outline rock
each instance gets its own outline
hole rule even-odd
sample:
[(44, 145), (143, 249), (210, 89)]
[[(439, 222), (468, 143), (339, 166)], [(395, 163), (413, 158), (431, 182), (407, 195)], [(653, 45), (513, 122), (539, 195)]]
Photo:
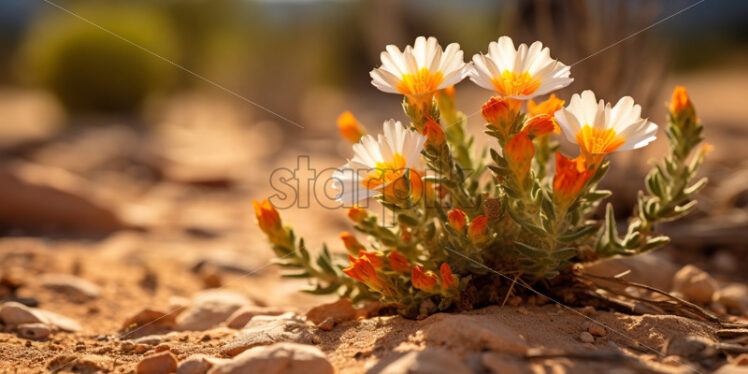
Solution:
[(232, 342), (222, 347), (222, 353), (234, 356), (246, 350), (257, 346), (266, 345), (282, 342), (289, 342), (305, 344), (311, 344), (315, 342), (316, 338), (311, 332), (309, 326), (302, 318), (292, 313), (288, 313), (278, 316), (259, 316), (255, 317), (240, 331)]
[(748, 374), (748, 367), (743, 367), (732, 364), (726, 364), (722, 366), (718, 369), (718, 370), (713, 373), (715, 374)]
[(167, 351), (148, 356), (143, 359), (138, 363), (136, 371), (139, 374), (158, 374), (175, 372), (177, 368), (177, 358), (170, 352)]
[(112, 359), (102, 355), (89, 354), (80, 356), (68, 354), (64, 354), (55, 357), (48, 362), (46, 367), (50, 373), (55, 373), (59, 371), (81, 373), (91, 373), (104, 371), (111, 366)]
[(134, 315), (125, 320), (121, 328), (121, 331), (125, 332), (137, 329), (139, 334), (148, 335), (157, 332), (174, 328), (176, 315), (171, 313), (168, 313), (152, 309), (146, 308), (141, 310)]
[(249, 305), (241, 308), (234, 312), (227, 320), (227, 327), (235, 329), (242, 329), (253, 317), (261, 315), (272, 316), (276, 316), (284, 313), (280, 309), (263, 307)]
[(16, 162), (6, 168), (0, 168), (0, 225), (9, 228), (14, 228), (34, 233), (63, 232), (68, 235), (106, 235), (127, 227), (113, 211), (101, 205), (92, 196), (95, 188), (86, 181), (62, 169), (20, 162)]
[(136, 339), (132, 342), (136, 344), (136, 345), (139, 344), (152, 346), (156, 346), (160, 344), (162, 340), (161, 337), (154, 335), (147, 335), (149, 336), (144, 336)]
[(205, 374), (210, 369), (217, 364), (224, 362), (229, 360), (213, 358), (200, 354), (190, 356), (183, 361), (179, 363), (176, 373), (179, 374)]
[(98, 286), (90, 282), (75, 276), (66, 274), (46, 274), (41, 277), (41, 285), (46, 288), (65, 294), (76, 300), (85, 301), (83, 300), (99, 298), (100, 290)]
[(331, 317), (327, 317), (325, 320), (318, 324), (317, 323), (317, 327), (321, 330), (326, 331), (330, 331), (334, 328), (335, 324), (335, 320)]
[(719, 303), (726, 307), (730, 313), (741, 315), (746, 315), (748, 312), (748, 286), (735, 283), (727, 286), (714, 293), (713, 300)]
[(335, 324), (354, 319), (357, 313), (350, 299), (344, 298), (335, 302), (319, 305), (309, 310), (306, 315), (307, 319), (318, 325), (324, 321), (330, 316), (333, 320)]
[(151, 349), (151, 347), (150, 345), (142, 344), (136, 344), (134, 348), (134, 353), (139, 354), (145, 353)]
[(49, 311), (28, 307), (22, 304), (15, 302), (7, 302), (0, 305), (0, 319), (5, 324), (11, 326), (15, 326), (23, 324), (34, 324), (39, 323), (65, 331), (77, 331), (81, 330), (80, 325), (75, 321), (69, 318)]
[(179, 330), (203, 331), (214, 327), (227, 320), (235, 311), (249, 303), (248, 299), (241, 295), (227, 291), (209, 291), (198, 296), (192, 302), (176, 319), (176, 328)]
[(272, 345), (254, 348), (245, 351), (229, 361), (218, 364), (210, 370), (209, 374), (230, 374), (251, 373), (274, 374), (334, 374), (335, 370), (328, 360), (324, 353), (315, 347), (301, 344), (289, 343), (279, 343)]
[(748, 367), (748, 353), (743, 353), (729, 360), (731, 364), (738, 366), (741, 366)]
[(72, 319), (50, 311), (40, 309), (36, 309), (36, 312), (38, 312), (46, 322), (49, 325), (63, 331), (72, 332), (80, 331), (82, 328), (78, 322)]
[(472, 370), (458, 357), (452, 353), (442, 348), (435, 348), (429, 347), (422, 351), (414, 351), (399, 355), (392, 359), (388, 360), (384, 360), (369, 370), (366, 374), (471, 374)]
[[(606, 276), (614, 276), (629, 270), (631, 271), (623, 278), (629, 281), (641, 283), (664, 290), (668, 290), (672, 288), (672, 280), (677, 268), (674, 264), (659, 254), (653, 253), (648, 253), (642, 255), (630, 257), (608, 259), (598, 262), (584, 265), (584, 271), (593, 275)], [(621, 288), (617, 283), (600, 281), (601, 285), (617, 288)]]
[(585, 331), (581, 333), (579, 337), (582, 342), (587, 343), (594, 343), (595, 340), (591, 333)]
[(523, 365), (514, 358), (506, 355), (502, 355), (492, 352), (488, 352), (481, 355), (481, 360), (484, 367), (493, 373), (510, 374), (524, 374), (526, 371)]
[(34, 312), (34, 309), (16, 302), (7, 302), (0, 305), (0, 319), (5, 325), (14, 326), (22, 324), (30, 324), (47, 322), (41, 318), (39, 314)]
[(425, 325), (422, 328), (425, 340), (428, 342), (471, 350), (479, 351), (488, 349), (496, 351), (520, 353), (525, 353), (529, 348), (521, 336), (511, 328), (502, 324), (498, 321), (479, 315), (468, 315), (439, 313), (431, 316), (421, 322)]
[(606, 335), (606, 329), (603, 327), (597, 324), (592, 324), (588, 329), (588, 331), (591, 335), (601, 337)]
[(18, 334), (23, 338), (33, 340), (46, 340), (50, 334), (50, 330), (48, 326), (44, 324), (40, 323), (32, 323), (28, 324), (22, 324), (17, 326)]
[(707, 304), (711, 302), (714, 292), (718, 289), (718, 284), (709, 274), (698, 268), (692, 265), (686, 265), (675, 274), (673, 280), (673, 291), (680, 293), (689, 301), (701, 304)]

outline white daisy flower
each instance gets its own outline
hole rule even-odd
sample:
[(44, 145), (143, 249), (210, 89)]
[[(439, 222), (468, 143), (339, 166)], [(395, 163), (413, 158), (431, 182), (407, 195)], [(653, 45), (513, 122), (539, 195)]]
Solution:
[(449, 87), (459, 82), (467, 76), (469, 65), (464, 63), (462, 51), (458, 43), (452, 43), (443, 51), (436, 38), (432, 37), (426, 38), (421, 36), (416, 39), (413, 48), (409, 45), (401, 52), (399, 48), (393, 45), (388, 45), (385, 52), (380, 55), (382, 66), (372, 70), (370, 74), (373, 85), (383, 92), (404, 94), (414, 99), (422, 97), (430, 98), (435, 91)]
[(470, 72), (470, 79), (478, 85), (484, 88), (495, 91), (501, 96), (524, 100), (543, 95), (567, 86), (574, 80), (570, 76), (570, 67), (556, 60), (551, 59), (549, 48), (543, 48), (542, 42), (536, 41), (528, 48), (526, 44), (522, 44), (515, 50), (512, 39), (507, 36), (502, 36), (495, 42), (490, 43), (487, 55), (479, 54), (473, 55), (473, 67)]
[(632, 98), (628, 96), (621, 98), (614, 106), (601, 100), (597, 101), (594, 92), (587, 90), (581, 93), (573, 95), (568, 106), (555, 113), (555, 118), (569, 141), (577, 143), (585, 154), (605, 154), (615, 151), (624, 151), (643, 147), (655, 140), (658, 126), (646, 119), (641, 119), (641, 107), (635, 104)]
[(399, 121), (389, 120), (384, 123), (384, 135), (380, 134), (377, 139), (370, 135), (363, 136), (359, 143), (353, 145), (354, 157), (345, 165), (334, 171), (332, 187), (338, 191), (336, 201), (351, 204), (383, 193), (384, 188), (400, 178), (411, 168), (415, 171), (421, 168), (420, 154), (427, 137), (407, 129)]

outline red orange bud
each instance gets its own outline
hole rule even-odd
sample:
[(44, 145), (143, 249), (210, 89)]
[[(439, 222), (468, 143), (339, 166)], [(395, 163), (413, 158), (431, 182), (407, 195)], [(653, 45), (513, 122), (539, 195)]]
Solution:
[(275, 245), (283, 246), (287, 247), (292, 245), (289, 237), (286, 231), (283, 227), (279, 213), (267, 199), (260, 202), (253, 200), (252, 202), (256, 217), (258, 226), (268, 237), (271, 243)]
[(348, 252), (352, 254), (357, 254), (361, 251), (366, 249), (353, 235), (348, 232), (343, 232), (340, 234), (340, 238)]
[(389, 262), (392, 269), (398, 272), (406, 272), (410, 271), (410, 265), (408, 259), (399, 252), (395, 250), (391, 252), (388, 256)]
[(427, 136), (427, 143), (433, 146), (441, 146), (445, 141), (445, 135), (441, 127), (438, 123), (433, 120), (429, 118), (426, 123), (423, 129), (423, 135)]
[(554, 126), (554, 133), (560, 133), (560, 127), (556, 122), (554, 116), (555, 112), (561, 110), (566, 101), (561, 100), (552, 93), (551, 96), (546, 100), (537, 104), (533, 100), (528, 101), (528, 113), (533, 116), (540, 114), (546, 114), (552, 117), (552, 119)]
[(366, 132), (363, 128), (358, 121), (350, 111), (345, 111), (338, 117), (337, 121), (337, 125), (339, 129), (341, 136), (347, 140), (352, 143), (357, 143)]
[(451, 270), (450, 266), (445, 262), (440, 267), (440, 274), (442, 282), (442, 286), (444, 289), (448, 289), (456, 284), (456, 279)]
[(553, 183), (554, 196), (557, 202), (563, 205), (567, 205), (573, 201), (594, 173), (594, 170), (587, 170), (585, 166), (585, 162), (582, 158), (570, 159), (564, 156), (560, 152), (556, 152), (556, 168)]
[(375, 269), (381, 269), (384, 265), (384, 259), (381, 253), (374, 251), (366, 251), (362, 249), (358, 253), (359, 258), (363, 258), (369, 261)]
[(369, 260), (365, 258), (359, 258), (357, 259), (349, 255), (349, 259), (351, 263), (349, 267), (341, 270), (347, 275), (373, 288), (381, 291), (387, 289), (387, 283), (377, 274), (376, 270)]
[(415, 265), (417, 266), (413, 266), (411, 273), (411, 280), (414, 287), (426, 291), (432, 291), (437, 283), (437, 276), (430, 271), (424, 272), (422, 267), (419, 265)]
[(530, 136), (541, 136), (549, 133), (554, 131), (554, 120), (552, 116), (547, 114), (538, 114), (527, 119), (524, 125), (523, 131)]
[(520, 184), (522, 185), (530, 171), (532, 159), (535, 154), (535, 147), (532, 141), (526, 133), (523, 131), (518, 133), (509, 141), (504, 149), (506, 159), (510, 168)]
[(675, 115), (686, 109), (693, 108), (689, 97), (686, 88), (682, 86), (678, 86), (674, 89), (669, 107), (671, 114)]
[(348, 209), (347, 214), (348, 218), (352, 220), (353, 222), (360, 223), (364, 221), (368, 216), (368, 212), (365, 209), (357, 207), (353, 207)]
[(482, 215), (479, 215), (471, 221), (468, 230), (468, 235), (473, 243), (482, 243), (488, 238), (487, 233), (487, 228), (488, 218)]
[(466, 224), (466, 213), (459, 209), (455, 208), (448, 212), (447, 218), (450, 225), (458, 232), (462, 232)]
[(497, 125), (501, 125), (502, 123), (508, 123), (510, 119), (513, 120), (512, 108), (512, 107), (508, 101), (500, 97), (492, 97), (485, 103), (483, 105), (481, 109), (481, 115), (485, 121)]

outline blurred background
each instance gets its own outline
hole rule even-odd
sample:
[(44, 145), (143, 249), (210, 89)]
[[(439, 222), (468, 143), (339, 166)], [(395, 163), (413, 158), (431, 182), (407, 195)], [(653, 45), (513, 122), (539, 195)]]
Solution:
[[(321, 172), (343, 164), (351, 149), (338, 135), (335, 120), (342, 111), (350, 110), (375, 134), (387, 118), (404, 119), (398, 95), (383, 94), (370, 85), (368, 72), (379, 65), (379, 54), (387, 44), (410, 45), (417, 35), (435, 35), (441, 43), (459, 42), (468, 59), (505, 33), (518, 43), (539, 40), (550, 47), (552, 56), (571, 66), (575, 83), (556, 94), (567, 101), (573, 93), (592, 88), (601, 98), (614, 101), (624, 95), (632, 95), (652, 121), (664, 123), (668, 97), (674, 85), (686, 85), (706, 128), (707, 141), (715, 145), (703, 171), (712, 180), (700, 199), (699, 210), (685, 221), (661, 228), (674, 237), (671, 250), (681, 261), (702, 260), (704, 268), (744, 277), (748, 219), (748, 2), (737, 0), (707, 0), (668, 19), (662, 20), (698, 2), (691, 0), (643, 1), (607, 1), (369, 0), (164, 0), (142, 1), (0, 0), (0, 231), (6, 239), (23, 238), (87, 247), (122, 242), (151, 249), (168, 247), (165, 258), (176, 255), (199, 259), (204, 248), (251, 255), (251, 260), (263, 265), (272, 255), (255, 226), (250, 201), (271, 195), (270, 173), (277, 168), (296, 169), (298, 155), (310, 155), (311, 166)], [(631, 211), (651, 158), (667, 148), (664, 136), (643, 151), (618, 154), (605, 184), (614, 191), (616, 211), (623, 217)], [(341, 211), (331, 211), (312, 202), (308, 209), (290, 209), (281, 213), (314, 247), (326, 240), (338, 248), (337, 233), (349, 226)], [(456, 87), (459, 107), (472, 115), (491, 94), (465, 81)], [(479, 136), (482, 122), (479, 115), (470, 116), (469, 131)]]

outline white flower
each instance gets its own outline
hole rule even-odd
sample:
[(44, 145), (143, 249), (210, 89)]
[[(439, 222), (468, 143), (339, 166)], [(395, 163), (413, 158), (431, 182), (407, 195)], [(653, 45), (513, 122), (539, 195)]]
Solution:
[(377, 139), (370, 135), (363, 136), (359, 143), (353, 145), (354, 156), (347, 164), (336, 170), (333, 174), (333, 188), (339, 192), (336, 197), (337, 201), (351, 204), (383, 193), (383, 189), (401, 177), (412, 168), (416, 169), (420, 167), (420, 154), (427, 137), (407, 129), (399, 121), (389, 120), (384, 123), (384, 135), (380, 134)]
[(436, 91), (453, 85), (459, 82), (467, 76), (469, 65), (464, 63), (463, 54), (458, 43), (452, 43), (443, 51), (436, 38), (419, 36), (416, 40), (413, 47), (407, 46), (402, 52), (395, 45), (388, 45), (385, 52), (380, 55), (382, 66), (369, 72), (372, 79), (372, 84), (380, 90), (389, 93), (399, 93), (414, 98), (424, 96), (428, 98)]
[(568, 106), (555, 113), (555, 118), (569, 141), (577, 143), (585, 154), (604, 154), (616, 151), (630, 150), (643, 147), (656, 139), (657, 125), (641, 117), (641, 106), (635, 105), (632, 98), (628, 96), (621, 98), (612, 108), (610, 103), (606, 103), (602, 100), (597, 101), (594, 92), (587, 90), (581, 93), (573, 95)]
[(573, 80), (570, 76), (570, 67), (556, 60), (551, 59), (549, 48), (543, 48), (542, 42), (536, 41), (528, 48), (526, 44), (522, 44), (515, 50), (512, 38), (503, 35), (495, 42), (490, 43), (487, 55), (479, 54), (473, 55), (473, 67), (470, 73), (471, 81), (484, 88), (495, 91), (502, 96), (525, 100), (538, 96), (546, 94), (569, 85)]

